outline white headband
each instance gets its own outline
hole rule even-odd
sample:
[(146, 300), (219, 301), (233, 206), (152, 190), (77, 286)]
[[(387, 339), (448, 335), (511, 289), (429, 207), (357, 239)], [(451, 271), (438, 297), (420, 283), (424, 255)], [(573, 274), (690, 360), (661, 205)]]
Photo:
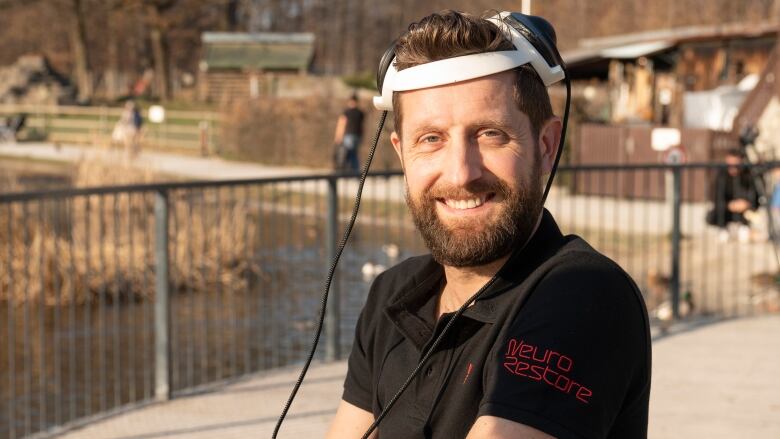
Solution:
[(436, 61), (408, 68), (399, 72), (395, 67), (395, 57), (391, 62), (385, 75), (380, 96), (375, 96), (373, 100), (375, 107), (380, 110), (393, 111), (392, 96), (394, 91), (406, 91), (456, 83), (505, 71), (530, 63), (547, 87), (563, 79), (564, 72), (561, 66), (550, 67), (530, 42), (515, 29), (502, 21), (504, 17), (509, 16), (510, 12), (502, 12), (487, 19), (499, 27), (512, 42), (517, 50), (479, 53)]

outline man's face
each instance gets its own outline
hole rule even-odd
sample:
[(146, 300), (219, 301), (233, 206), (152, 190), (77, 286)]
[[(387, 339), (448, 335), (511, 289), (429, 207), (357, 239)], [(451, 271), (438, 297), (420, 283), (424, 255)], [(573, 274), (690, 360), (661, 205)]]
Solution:
[(444, 265), (459, 267), (480, 266), (506, 256), (514, 246), (525, 242), (533, 231), (541, 211), (541, 175), (551, 169), (560, 136), (560, 121), (554, 117), (543, 126), (537, 139), (533, 134), (528, 117), (517, 108), (513, 98), (514, 72), (506, 72), (451, 85), (405, 92), (401, 96), (403, 111), (402, 136), (394, 132), (391, 139), (404, 167), (407, 189), (407, 201), (414, 220), (434, 258)]

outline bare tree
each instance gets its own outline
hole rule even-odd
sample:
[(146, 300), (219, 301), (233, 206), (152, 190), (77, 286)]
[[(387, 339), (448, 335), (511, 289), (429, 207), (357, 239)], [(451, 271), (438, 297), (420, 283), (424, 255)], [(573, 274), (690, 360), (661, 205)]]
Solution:
[(164, 16), (165, 12), (169, 10), (176, 5), (177, 0), (143, 0), (143, 4), (149, 29), (149, 38), (152, 54), (155, 81), (157, 94), (161, 100), (166, 100), (170, 98), (170, 81), (168, 59), (169, 61), (169, 48), (167, 39), (168, 23)]
[(226, 22), (226, 29), (232, 32), (237, 30), (239, 23), (239, 11), (241, 0), (227, 0), (225, 3), (224, 18)]
[(106, 51), (106, 61), (104, 69), (105, 90), (105, 94), (108, 99), (116, 99), (119, 88), (119, 31), (118, 27), (119, 15), (128, 8), (126, 0), (105, 0), (104, 2), (106, 9), (106, 42), (107, 46)]
[(82, 7), (82, 0), (70, 0), (71, 11), (73, 15), (71, 27), (69, 32), (73, 58), (74, 74), (78, 88), (78, 102), (86, 102), (90, 100), (92, 96), (92, 87), (89, 68), (87, 48), (87, 41), (85, 13)]
[[(413, 21), (431, 12), (448, 8), (479, 14), (489, 8), (512, 10), (518, 7), (518, 0), (442, 0), (379, 2), (367, 0), (182, 0), (0, 0), (0, 41), (4, 49), (0, 54), (0, 64), (11, 63), (25, 53), (36, 52), (44, 54), (56, 69), (71, 72), (81, 100), (94, 99), (100, 85), (105, 85), (107, 97), (114, 99), (121, 76), (136, 75), (153, 66), (155, 81), (152, 90), (164, 99), (170, 98), (175, 74), (179, 71), (194, 71), (198, 66), (200, 37), (205, 30), (304, 32), (315, 33), (314, 71), (332, 74), (348, 74), (375, 69), (378, 59), (391, 41)], [(533, 12), (549, 19), (557, 28), (559, 44), (563, 50), (574, 47), (582, 38), (700, 24), (780, 22), (780, 0), (743, 0), (737, 3), (727, 0), (624, 0), (620, 2), (605, 0), (533, 1)], [(48, 23), (45, 27), (36, 25), (42, 20)], [(101, 83), (90, 78), (103, 78)]]

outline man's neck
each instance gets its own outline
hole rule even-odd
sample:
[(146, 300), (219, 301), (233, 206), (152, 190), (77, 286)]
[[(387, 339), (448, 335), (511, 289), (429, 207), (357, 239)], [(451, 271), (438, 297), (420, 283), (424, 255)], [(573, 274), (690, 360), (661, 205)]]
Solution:
[[(456, 311), (460, 307), (498, 272), (511, 255), (511, 253), (492, 262), (480, 266), (470, 267), (460, 267), (444, 266), (445, 284), (438, 298), (437, 315), (437, 319), (443, 314)], [(527, 241), (523, 243), (523, 247), (527, 244), (537, 231), (543, 215), (541, 213), (534, 228)]]

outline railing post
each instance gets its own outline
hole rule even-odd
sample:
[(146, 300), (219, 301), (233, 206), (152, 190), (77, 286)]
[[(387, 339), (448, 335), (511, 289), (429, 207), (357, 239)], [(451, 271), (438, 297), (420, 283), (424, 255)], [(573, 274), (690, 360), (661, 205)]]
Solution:
[(681, 232), (680, 228), (681, 198), (681, 168), (676, 165), (672, 165), (672, 222), (671, 245), (671, 255), (670, 286), (672, 309), (674, 319), (679, 319), (680, 279), (680, 250)]
[(208, 156), (210, 151), (208, 122), (205, 120), (201, 120), (198, 125), (199, 131), (199, 139), (201, 155), (204, 157)]
[(155, 400), (169, 400), (171, 395), (170, 376), (170, 308), (168, 264), (168, 213), (167, 194), (163, 189), (155, 193), (154, 213), (155, 217), (155, 271), (156, 275), (154, 311), (155, 357)]
[[(334, 273), (330, 289), (327, 307), (325, 323), (326, 339), (326, 361), (334, 361), (340, 359), (340, 298), (338, 268)], [(328, 186), (327, 195), (328, 209), (327, 214), (326, 237), (326, 253), (327, 263), (331, 264), (335, 257), (337, 252), (338, 218), (338, 201), (337, 184), (338, 180), (335, 176), (327, 179)], [(331, 268), (328, 264), (327, 268)]]

